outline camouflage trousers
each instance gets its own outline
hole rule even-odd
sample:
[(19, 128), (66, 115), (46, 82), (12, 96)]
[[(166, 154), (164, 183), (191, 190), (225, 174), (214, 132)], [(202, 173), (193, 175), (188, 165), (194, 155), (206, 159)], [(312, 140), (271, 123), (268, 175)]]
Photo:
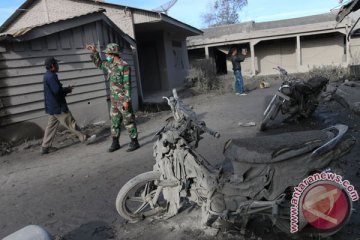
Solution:
[(124, 110), (123, 107), (123, 103), (119, 101), (111, 101), (111, 108), (110, 112), (111, 122), (111, 133), (112, 137), (120, 137), (121, 129), (121, 125), (123, 121), (125, 127), (128, 131), (130, 138), (134, 139), (138, 137), (137, 129), (135, 121), (135, 116), (132, 109), (131, 104), (129, 104), (129, 106), (128, 110)]

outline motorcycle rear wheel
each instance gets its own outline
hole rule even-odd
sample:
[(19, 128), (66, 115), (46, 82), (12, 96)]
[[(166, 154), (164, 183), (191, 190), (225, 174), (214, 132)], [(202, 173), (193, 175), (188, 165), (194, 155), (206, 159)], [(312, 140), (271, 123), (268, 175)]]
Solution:
[[(167, 205), (167, 201), (163, 198), (161, 189), (158, 189), (158, 187), (155, 183), (156, 180), (160, 180), (160, 173), (155, 171), (143, 173), (133, 178), (126, 183), (120, 190), (117, 196), (116, 201), (116, 208), (119, 214), (125, 219), (132, 223), (140, 221), (147, 217), (156, 216), (160, 216), (166, 212)], [(156, 202), (153, 202), (158, 190), (160, 193)]]

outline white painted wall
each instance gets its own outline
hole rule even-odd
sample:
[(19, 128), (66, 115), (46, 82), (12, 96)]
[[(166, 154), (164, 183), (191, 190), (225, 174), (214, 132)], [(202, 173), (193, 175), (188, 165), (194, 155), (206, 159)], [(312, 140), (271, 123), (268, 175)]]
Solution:
[(351, 64), (358, 65), (360, 64), (360, 37), (354, 37), (356, 38), (352, 38), (350, 44), (350, 50), (351, 60)]
[(309, 37), (301, 37), (301, 64), (304, 68), (309, 69), (313, 68), (314, 66), (331, 65), (335, 65), (346, 64), (346, 57), (344, 53), (345, 46), (344, 41), (344, 35), (340, 34), (335, 34), (317, 35)]
[(258, 43), (255, 47), (255, 54), (257, 59), (256, 64), (257, 65), (256, 69), (258, 73), (262, 75), (267, 74), (277, 74), (278, 72), (272, 68), (279, 66), (285, 68), (289, 72), (297, 72), (296, 55), (296, 38), (291, 39), (281, 39), (277, 40), (265, 41)]
[(185, 40), (184, 37), (179, 36), (166, 32), (164, 34), (164, 38), (165, 54), (169, 86), (169, 89), (183, 87), (185, 79), (188, 73), (189, 63)]

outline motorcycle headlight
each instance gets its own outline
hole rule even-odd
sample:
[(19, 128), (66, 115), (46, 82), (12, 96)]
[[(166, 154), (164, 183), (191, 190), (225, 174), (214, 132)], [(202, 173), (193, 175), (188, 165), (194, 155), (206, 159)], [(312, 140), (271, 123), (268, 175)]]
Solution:
[(289, 85), (285, 85), (281, 87), (281, 92), (286, 95), (290, 95), (291, 94), (291, 90)]

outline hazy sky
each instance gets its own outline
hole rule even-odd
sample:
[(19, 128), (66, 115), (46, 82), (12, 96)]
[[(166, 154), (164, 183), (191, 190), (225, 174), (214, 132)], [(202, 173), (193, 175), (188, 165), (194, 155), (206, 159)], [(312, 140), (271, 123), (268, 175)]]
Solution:
[[(330, 12), (330, 10), (339, 6), (339, 0), (248, 0), (248, 5), (240, 13), (240, 17), (241, 21), (248, 21), (253, 20), (257, 22), (276, 20), (326, 13)], [(178, 0), (168, 14), (172, 17), (198, 28), (204, 27), (201, 18), (201, 14), (205, 12), (209, 5), (209, 4), (215, 0)], [(150, 10), (151, 10), (167, 2), (169, 0), (105, 0), (108, 2)], [(0, 0), (0, 25), (25, 1), (23, 0)]]

